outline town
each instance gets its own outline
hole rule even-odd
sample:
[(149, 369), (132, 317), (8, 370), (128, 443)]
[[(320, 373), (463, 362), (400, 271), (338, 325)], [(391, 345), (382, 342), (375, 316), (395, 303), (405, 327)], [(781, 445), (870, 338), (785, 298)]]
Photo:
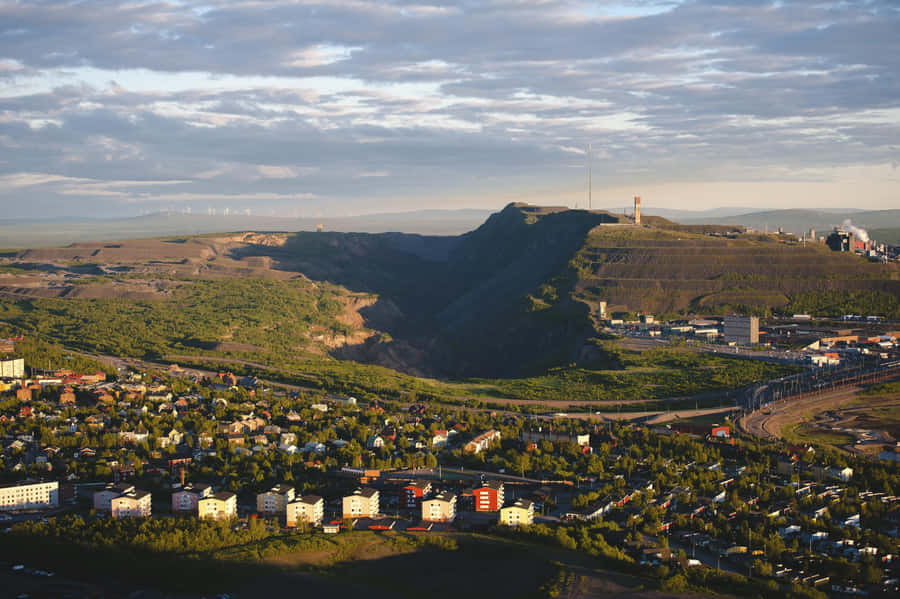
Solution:
[[(208, 378), (174, 366), (152, 372), (41, 370), (14, 356), (17, 339), (8, 339), (0, 409), (3, 452), (0, 500), (6, 535), (65, 535), (73, 517), (95, 522), (143, 519), (168, 520), (176, 527), (191, 519), (248, 530), (264, 525), (268, 535), (348, 535), (361, 531), (431, 535), (479, 532), (520, 535), (587, 552), (617, 566), (648, 568), (675, 590), (714, 571), (811, 593), (888, 596), (900, 590), (900, 495), (900, 473), (892, 451), (884, 458), (783, 443), (764, 443), (739, 433), (729, 416), (661, 423), (545, 417), (484, 408), (379, 400), (364, 401), (323, 391), (288, 389), (222, 371)], [(809, 344), (843, 356), (864, 356), (867, 349), (896, 356), (896, 334), (858, 335), (829, 330)], [(661, 327), (646, 315), (631, 328), (636, 336), (664, 330), (667, 337), (686, 333), (676, 325)], [(761, 335), (756, 320), (724, 320), (724, 335)], [(807, 340), (808, 327), (796, 323), (769, 327), (770, 336)], [(22, 571), (47, 572), (36, 565), (13, 564)], [(683, 325), (716, 329), (716, 322)]]

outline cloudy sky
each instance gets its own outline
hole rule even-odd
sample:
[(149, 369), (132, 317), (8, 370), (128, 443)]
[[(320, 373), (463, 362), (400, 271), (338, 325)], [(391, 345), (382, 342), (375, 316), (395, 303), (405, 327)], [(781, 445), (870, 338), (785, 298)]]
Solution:
[(692, 209), (719, 206), (900, 208), (900, 4), (897, 0), (837, 2), (671, 1), (606, 2), (499, 0), (468, 2), (261, 0), (138, 2), (0, 2), (0, 218), (132, 215), (171, 208), (202, 213), (251, 209), (255, 214), (341, 215), (429, 208), (496, 208), (510, 201), (586, 206), (586, 146), (592, 144), (593, 207), (622, 207), (637, 192), (647, 205)]

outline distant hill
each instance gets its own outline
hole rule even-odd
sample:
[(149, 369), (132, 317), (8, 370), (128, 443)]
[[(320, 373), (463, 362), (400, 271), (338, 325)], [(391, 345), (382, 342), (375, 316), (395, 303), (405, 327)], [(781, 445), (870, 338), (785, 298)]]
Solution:
[(316, 231), (319, 224), (327, 231), (382, 233), (391, 231), (434, 235), (458, 235), (476, 228), (492, 213), (488, 210), (429, 210), (344, 217), (314, 218), (294, 218), (247, 215), (212, 215), (173, 213), (165, 212), (132, 218), (105, 220), (101, 219), (0, 221), (0, 248), (13, 248), (56, 247), (84, 241), (116, 241), (151, 237), (221, 233), (240, 231)]
[(873, 228), (868, 230), (869, 235), (874, 239), (884, 243), (895, 245), (900, 245), (900, 227), (895, 228)]
[(791, 209), (757, 212), (713, 218), (706, 216), (681, 218), (680, 222), (687, 224), (709, 223), (728, 224), (735, 224), (762, 231), (776, 232), (780, 226), (787, 232), (800, 235), (812, 228), (816, 230), (818, 236), (826, 235), (833, 227), (842, 225), (849, 218), (855, 226), (868, 229), (900, 228), (900, 210), (856, 211), (850, 210), (834, 211), (800, 210)]

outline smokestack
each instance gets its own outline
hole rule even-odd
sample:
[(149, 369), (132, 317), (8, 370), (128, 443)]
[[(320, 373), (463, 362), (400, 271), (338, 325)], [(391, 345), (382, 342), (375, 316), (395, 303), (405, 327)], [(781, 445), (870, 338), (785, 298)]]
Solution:
[(641, 225), (641, 200), (640, 196), (634, 196), (634, 225)]

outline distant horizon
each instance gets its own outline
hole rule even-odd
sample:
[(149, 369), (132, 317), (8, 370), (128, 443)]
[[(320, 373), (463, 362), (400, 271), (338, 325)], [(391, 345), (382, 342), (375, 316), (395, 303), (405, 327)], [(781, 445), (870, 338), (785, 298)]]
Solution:
[[(211, 213), (175, 208), (129, 214), (107, 216), (69, 215), (38, 217), (0, 218), (0, 223), (49, 222), (101, 222), (127, 220), (158, 216), (171, 216), (244, 218), (249, 217), (284, 220), (346, 219), (403, 216), (444, 213), (449, 214), (463, 214), (467, 213), (490, 214), (498, 212), (508, 205), (517, 203), (548, 207), (559, 206), (574, 210), (605, 211), (618, 214), (630, 214), (631, 206), (588, 207), (579, 205), (567, 206), (563, 204), (551, 203), (509, 202), (496, 208), (426, 208), (415, 210), (401, 210), (378, 212), (365, 212), (345, 214), (313, 215), (294, 215), (286, 213), (262, 213), (254, 211), (224, 210)], [(715, 213), (721, 213), (716, 217), (723, 218), (773, 212), (805, 212), (840, 215), (864, 212), (900, 211), (900, 208), (818, 207), (767, 208), (717, 206), (712, 208), (696, 209), (667, 208), (661, 207), (655, 208), (660, 214), (671, 213), (693, 214), (698, 217)], [(642, 211), (644, 215), (654, 215), (654, 208), (645, 202)]]

